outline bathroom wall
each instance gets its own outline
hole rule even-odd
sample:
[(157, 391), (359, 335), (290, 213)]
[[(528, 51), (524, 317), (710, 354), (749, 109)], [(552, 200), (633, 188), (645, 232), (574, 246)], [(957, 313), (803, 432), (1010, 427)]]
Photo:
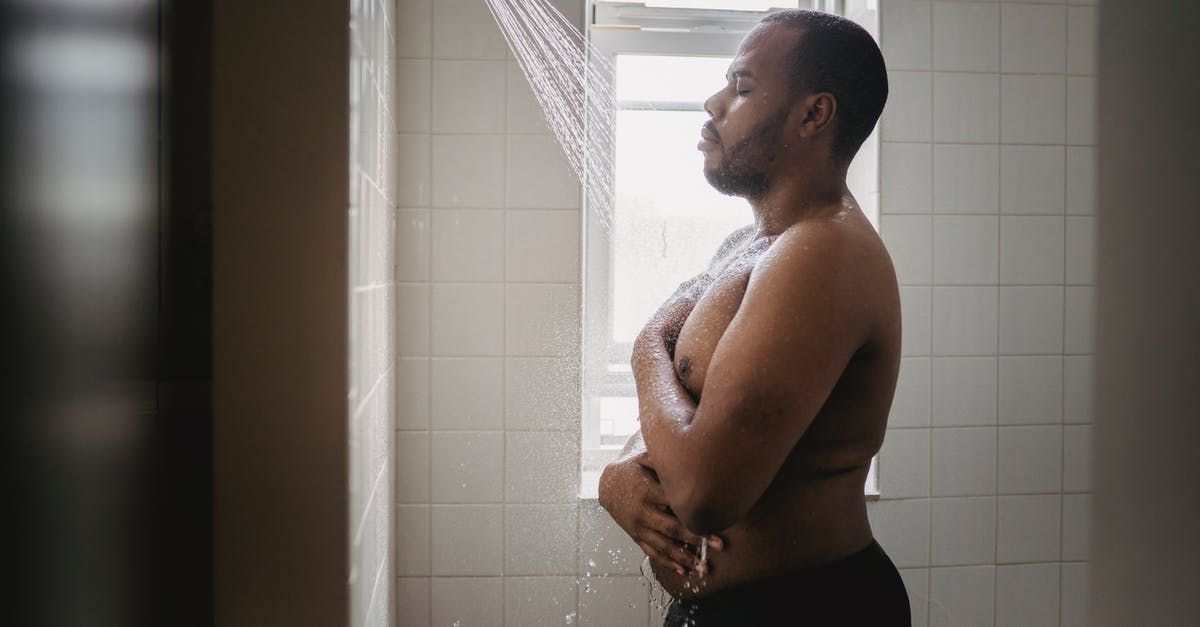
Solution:
[(352, 0), (350, 21), (349, 254), (348, 334), (349, 375), (348, 384), (349, 448), (350, 624), (380, 626), (394, 624), (392, 522), (395, 401), (394, 277), (397, 188), (394, 67), (397, 21), (396, 0)]
[[(1091, 260), (1091, 54), (1092, 8), (1066, 5), (882, 1), (882, 43), (891, 68), (892, 94), (883, 129), (881, 185), (882, 232), (896, 262), (904, 297), (905, 358), (887, 441), (880, 457), (881, 499), (868, 505), (876, 534), (896, 560), (912, 593), (916, 625), (1057, 624), (1081, 624), (1087, 553)], [(397, 9), (397, 261), (396, 593), (400, 625), (651, 624), (655, 614), (637, 570), (640, 552), (596, 505), (576, 498), (579, 431), (579, 192), (482, 0), (400, 0)], [(561, 0), (573, 22), (582, 24), (582, 0)]]
[(881, 127), (881, 231), (899, 273), (904, 317), (904, 360), (880, 465), (882, 499), (872, 508), (873, 529), (904, 571), (918, 625), (1087, 625), (1085, 590), (1089, 558), (1094, 286), (1095, 7), (1078, 2), (937, 2), (889, 0), (881, 3), (881, 43), (890, 68), (891, 94)]

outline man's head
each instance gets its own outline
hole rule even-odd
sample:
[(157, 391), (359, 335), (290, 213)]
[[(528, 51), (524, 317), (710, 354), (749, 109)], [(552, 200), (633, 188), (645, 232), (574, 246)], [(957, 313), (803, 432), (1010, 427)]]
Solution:
[(705, 126), (705, 175), (713, 186), (723, 193), (753, 198), (766, 192), (775, 174), (820, 161), (839, 167), (847, 165), (875, 125), (887, 96), (887, 77), (882, 55), (869, 33), (848, 19), (813, 11), (790, 10), (774, 13), (762, 20), (744, 39), (728, 73), (726, 86), (707, 100), (704, 106), (712, 118)]

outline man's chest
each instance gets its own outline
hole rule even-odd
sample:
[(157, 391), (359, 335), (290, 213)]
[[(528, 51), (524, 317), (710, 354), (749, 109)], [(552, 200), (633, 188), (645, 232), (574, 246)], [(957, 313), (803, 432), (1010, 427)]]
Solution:
[(698, 398), (703, 388), (712, 357), (719, 342), (740, 308), (757, 256), (747, 256), (727, 266), (704, 293), (682, 327), (675, 349), (675, 365), (677, 376), (693, 396)]

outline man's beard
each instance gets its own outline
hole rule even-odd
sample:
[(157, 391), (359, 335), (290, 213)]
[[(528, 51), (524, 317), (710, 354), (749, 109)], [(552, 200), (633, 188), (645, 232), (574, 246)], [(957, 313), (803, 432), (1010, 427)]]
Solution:
[(775, 160), (779, 141), (779, 128), (786, 116), (785, 112), (765, 121), (748, 136), (737, 143), (727, 151), (723, 150), (720, 165), (715, 169), (705, 169), (704, 173), (707, 180), (717, 191), (725, 195), (743, 197), (752, 199), (763, 195), (769, 187), (769, 175), (767, 169)]

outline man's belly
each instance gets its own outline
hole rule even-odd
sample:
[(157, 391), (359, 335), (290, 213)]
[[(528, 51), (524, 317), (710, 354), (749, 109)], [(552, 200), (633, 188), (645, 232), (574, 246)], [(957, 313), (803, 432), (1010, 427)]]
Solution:
[(718, 534), (726, 543), (723, 551), (707, 551), (709, 571), (702, 576), (693, 572), (683, 577), (670, 569), (653, 567), (656, 578), (671, 595), (679, 599), (698, 599), (758, 581), (825, 565), (852, 554), (869, 544), (872, 536), (867, 518), (863, 490), (867, 467), (858, 467), (834, 476), (811, 478), (793, 474), (786, 465), (777, 480), (745, 519)]

